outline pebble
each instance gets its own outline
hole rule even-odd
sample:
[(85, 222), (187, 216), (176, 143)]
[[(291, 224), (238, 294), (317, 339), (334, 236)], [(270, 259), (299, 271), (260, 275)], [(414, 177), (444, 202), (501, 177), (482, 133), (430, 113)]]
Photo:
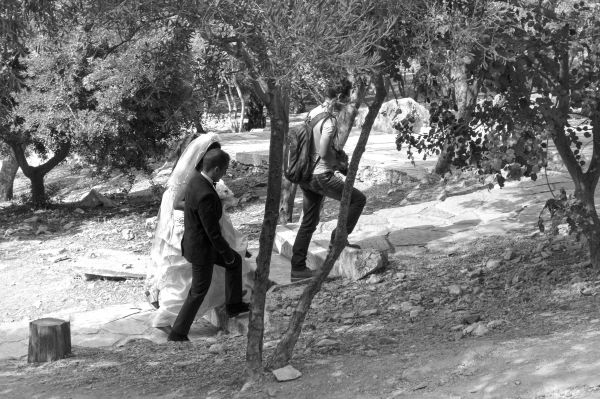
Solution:
[(366, 282), (369, 284), (378, 284), (384, 281), (384, 277), (381, 275), (375, 274), (371, 274), (373, 275), (370, 275)]
[(448, 286), (448, 293), (451, 295), (459, 296), (462, 292), (462, 290), (460, 286), (455, 284)]
[(223, 345), (224, 344), (213, 344), (208, 348), (209, 353), (215, 354), (219, 354), (223, 353), (225, 349)]
[(326, 338), (317, 342), (315, 346), (318, 347), (325, 347), (338, 345), (338, 341), (337, 341), (330, 339)]
[(367, 310), (361, 311), (358, 316), (365, 317), (376, 315), (379, 313), (378, 309), (369, 309)]
[(420, 303), (422, 299), (422, 295), (418, 293), (413, 293), (415, 294), (411, 294), (409, 298), (411, 302), (416, 303)]
[(486, 263), (485, 267), (489, 270), (492, 270), (502, 265), (502, 260), (500, 259), (489, 259)]

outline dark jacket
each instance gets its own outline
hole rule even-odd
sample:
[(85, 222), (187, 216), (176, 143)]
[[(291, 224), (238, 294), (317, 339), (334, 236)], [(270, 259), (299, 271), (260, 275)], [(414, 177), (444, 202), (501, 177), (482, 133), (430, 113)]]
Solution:
[(193, 264), (202, 264), (215, 263), (219, 256), (226, 261), (233, 259), (233, 251), (221, 234), (219, 222), (222, 215), (222, 204), (214, 187), (204, 176), (198, 175), (189, 181), (185, 194), (184, 217), (184, 233), (181, 244), (183, 257)]

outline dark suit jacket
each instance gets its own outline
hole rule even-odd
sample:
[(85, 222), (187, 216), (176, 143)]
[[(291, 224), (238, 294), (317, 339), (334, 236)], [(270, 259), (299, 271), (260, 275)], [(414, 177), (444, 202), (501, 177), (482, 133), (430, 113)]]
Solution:
[(193, 264), (203, 264), (214, 263), (219, 258), (226, 260), (233, 259), (233, 251), (221, 234), (219, 220), (222, 215), (222, 204), (214, 187), (204, 176), (198, 175), (190, 180), (185, 192), (184, 215), (184, 233), (181, 244), (183, 257)]

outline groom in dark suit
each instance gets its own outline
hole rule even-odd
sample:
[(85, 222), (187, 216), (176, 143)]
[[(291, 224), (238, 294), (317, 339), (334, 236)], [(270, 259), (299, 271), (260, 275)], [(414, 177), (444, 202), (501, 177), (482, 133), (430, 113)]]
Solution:
[(187, 335), (211, 283), (214, 264), (222, 265), (226, 270), (226, 308), (229, 316), (234, 317), (249, 310), (249, 304), (242, 302), (242, 260), (240, 255), (234, 251), (222, 236), (219, 223), (222, 213), (222, 205), (215, 188), (216, 184), (226, 173), (230, 158), (228, 154), (220, 149), (210, 149), (196, 167), (201, 173), (193, 177), (189, 182), (185, 192), (184, 209), (184, 233), (181, 245), (183, 255), (192, 265), (192, 282), (190, 290), (168, 337), (168, 341), (189, 341)]

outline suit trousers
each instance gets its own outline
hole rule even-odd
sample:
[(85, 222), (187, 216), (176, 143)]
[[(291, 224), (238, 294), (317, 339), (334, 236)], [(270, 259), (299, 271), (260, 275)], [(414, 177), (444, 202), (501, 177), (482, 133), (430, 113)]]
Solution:
[[(190, 289), (182, 307), (176, 319), (172, 328), (173, 333), (182, 336), (187, 336), (199, 309), (210, 287), (213, 271), (214, 263), (208, 263), (204, 264), (192, 264), (192, 281)], [(234, 252), (235, 259), (232, 264), (226, 265), (222, 258), (219, 256), (215, 263), (226, 268), (225, 285), (225, 296), (227, 305), (242, 303), (242, 257), (236, 252)]]

